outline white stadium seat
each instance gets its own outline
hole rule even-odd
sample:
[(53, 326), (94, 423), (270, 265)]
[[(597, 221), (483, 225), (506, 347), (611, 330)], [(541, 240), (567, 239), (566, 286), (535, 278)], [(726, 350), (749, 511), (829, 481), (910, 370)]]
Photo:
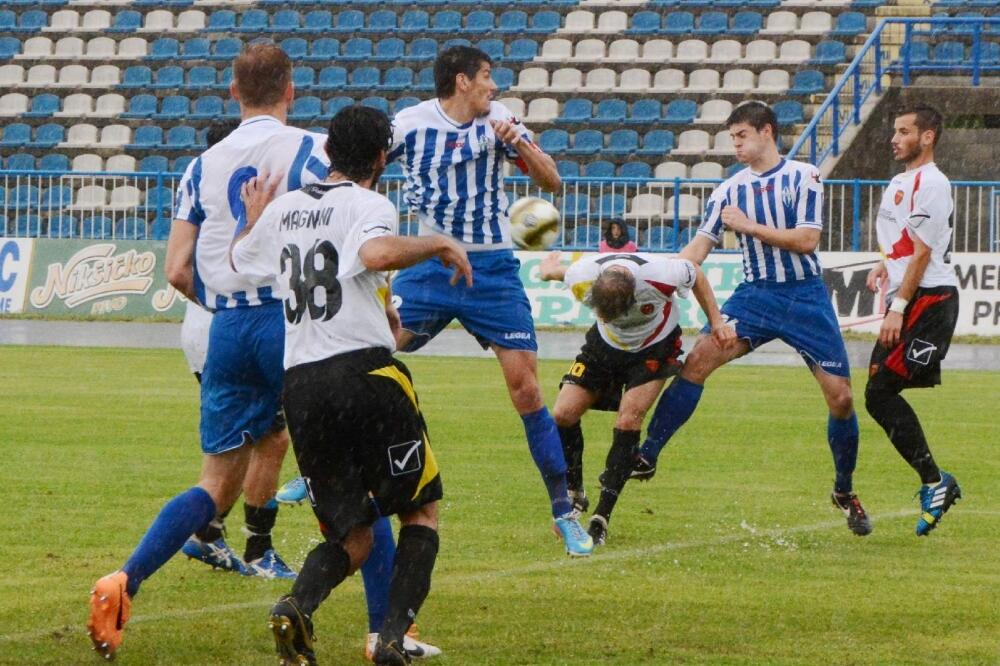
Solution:
[(753, 40), (747, 44), (743, 61), (749, 63), (766, 63), (775, 60), (777, 56), (777, 46), (773, 41), (767, 40)]
[(21, 84), (24, 80), (25, 71), (21, 65), (11, 65), (0, 65), (0, 86), (16, 86)]
[(710, 69), (697, 69), (690, 73), (686, 90), (692, 92), (711, 92), (720, 89), (720, 76), (718, 70)]
[(615, 71), (607, 68), (599, 68), (587, 72), (583, 89), (588, 92), (602, 92), (609, 91), (615, 88), (617, 77)]
[(790, 76), (789, 71), (773, 69), (769, 69), (761, 72), (758, 78), (757, 92), (774, 93), (781, 93), (786, 91), (790, 86)]
[(733, 63), (740, 59), (742, 55), (742, 46), (738, 41), (723, 39), (712, 43), (711, 52), (708, 61), (714, 63)]
[(745, 92), (753, 89), (755, 85), (754, 75), (752, 71), (744, 69), (728, 69), (723, 76), (722, 87), (724, 91), (739, 92)]
[(801, 40), (791, 40), (782, 43), (780, 47), (778, 61), (783, 63), (796, 64), (800, 64), (805, 62), (811, 58), (811, 48), (808, 42)]
[(677, 45), (674, 60), (680, 62), (701, 62), (708, 58), (708, 47), (707, 43), (699, 39), (691, 39), (682, 41)]
[(27, 96), (21, 93), (8, 93), (0, 97), (0, 117), (10, 118), (18, 116), (28, 110), (29, 106), (29, 101)]
[(93, 99), (90, 94), (80, 93), (73, 93), (64, 98), (62, 111), (56, 112), (53, 116), (60, 117), (85, 117), (93, 114)]
[(798, 27), (798, 19), (794, 12), (787, 11), (777, 11), (769, 14), (764, 28), (760, 30), (760, 34), (788, 34), (796, 32)]
[(98, 137), (98, 130), (94, 125), (83, 123), (70, 126), (67, 132), (66, 141), (59, 145), (70, 146), (87, 146), (96, 144)]
[(119, 115), (125, 111), (125, 99), (122, 95), (114, 93), (108, 93), (98, 97), (95, 103), (95, 109), (92, 115), (98, 117), (110, 117)]
[(654, 76), (652, 88), (651, 90), (657, 92), (672, 92), (681, 90), (685, 84), (685, 75), (683, 71), (671, 68), (658, 71)]
[(83, 40), (77, 37), (64, 37), (57, 41), (53, 51), (53, 55), (58, 58), (77, 59), (83, 55), (84, 51), (84, 44)]
[(641, 60), (643, 62), (649, 62), (661, 64), (670, 60), (673, 56), (673, 44), (669, 40), (661, 39), (653, 39), (644, 43)]
[(168, 10), (153, 10), (146, 14), (144, 24), (139, 30), (141, 32), (168, 32), (173, 30), (174, 22), (174, 14)]
[(116, 65), (101, 65), (94, 68), (91, 73), (90, 82), (90, 86), (96, 88), (104, 88), (120, 84), (121, 71)]
[(657, 217), (663, 216), (665, 211), (665, 201), (661, 195), (652, 193), (639, 194), (632, 198), (628, 211), (625, 215), (626, 219), (633, 219)]
[(201, 31), (206, 25), (206, 16), (204, 12), (200, 10), (187, 10), (180, 13), (177, 18), (176, 27), (176, 31), (191, 32)]
[(831, 31), (833, 26), (832, 16), (827, 12), (819, 11), (806, 12), (802, 17), (800, 27), (798, 32), (801, 34), (808, 34), (813, 35), (824, 34)]
[(75, 198), (70, 208), (81, 209), (104, 207), (107, 201), (107, 191), (103, 186), (97, 185), (88, 185), (80, 188), (76, 191)]
[(145, 39), (138, 37), (130, 37), (122, 40), (118, 45), (118, 57), (125, 59), (132, 59), (145, 57), (147, 55), (148, 45)]
[(525, 114), (525, 102), (519, 98), (506, 97), (499, 100), (499, 102), (511, 112), (516, 118), (523, 118)]
[(22, 47), (22, 52), (15, 58), (30, 60), (43, 59), (51, 56), (53, 47), (53, 42), (49, 37), (37, 36), (26, 39)]
[[(677, 201), (678, 219), (683, 220), (690, 220), (699, 217), (701, 213), (701, 203), (697, 196), (690, 194), (680, 194)], [(666, 209), (672, 216), (675, 206), (675, 197), (671, 196), (666, 203)]]
[(536, 98), (529, 102), (525, 121), (529, 123), (546, 123), (550, 122), (559, 115), (559, 104), (557, 100), (552, 98)]
[(733, 103), (727, 100), (713, 99), (705, 102), (699, 107), (699, 116), (694, 120), (695, 124), (720, 124), (724, 123), (731, 113), (733, 109)]
[(72, 161), (72, 171), (81, 172), (99, 172), (104, 170), (102, 157), (95, 154), (86, 153), (75, 156)]
[(583, 76), (580, 70), (573, 68), (561, 68), (552, 73), (551, 82), (548, 89), (554, 92), (572, 92), (580, 89), (583, 84)]
[(541, 90), (547, 87), (549, 83), (548, 71), (543, 68), (531, 67), (523, 69), (519, 74), (517, 85), (513, 87), (513, 90)]
[(572, 58), (573, 46), (570, 40), (559, 38), (545, 40), (542, 45), (541, 53), (533, 60), (536, 62), (554, 62), (559, 63), (568, 61)]
[(720, 163), (708, 161), (710, 162), (700, 162), (695, 164), (691, 167), (690, 176), (693, 179), (724, 179), (724, 171), (723, 167)]
[(25, 83), (32, 86), (46, 87), (53, 86), (56, 81), (56, 70), (54, 66), (50, 65), (34, 65), (26, 72)]
[(104, 127), (101, 131), (99, 144), (103, 147), (119, 148), (130, 142), (131, 138), (131, 130), (128, 126), (115, 124)]
[(611, 11), (604, 11), (599, 14), (597, 23), (596, 32), (602, 34), (610, 34), (615, 35), (624, 33), (628, 26), (628, 15), (622, 11), (615, 10)]
[(49, 25), (42, 28), (42, 32), (70, 32), (74, 31), (78, 28), (80, 21), (79, 13), (75, 10), (63, 9), (55, 12), (50, 16)]
[(692, 155), (704, 153), (710, 148), (710, 138), (708, 133), (703, 130), (687, 130), (680, 133), (678, 140), (677, 145), (672, 152), (676, 154), (688, 154)]
[(89, 40), (86, 46), (85, 57), (88, 59), (112, 59), (116, 57), (116, 44), (113, 39), (106, 37), (96, 37)]
[(651, 74), (648, 70), (642, 69), (628, 69), (622, 72), (617, 89), (622, 91), (637, 92), (643, 92), (648, 90), (651, 86)]
[(609, 46), (606, 60), (610, 62), (618, 62), (631, 63), (639, 60), (640, 49), (639, 44), (636, 40), (628, 39), (616, 39)]
[(599, 39), (585, 39), (577, 43), (574, 56), (572, 61), (579, 62), (601, 62), (605, 56), (605, 45), (603, 40)]
[(709, 154), (718, 155), (730, 155), (736, 153), (732, 142), (732, 138), (728, 130), (723, 130), (715, 134), (713, 148), (709, 151)]
[(80, 24), (80, 29), (89, 32), (100, 32), (106, 30), (111, 24), (111, 15), (109, 11), (101, 9), (95, 9), (87, 12), (83, 17)]
[(558, 32), (565, 33), (588, 33), (593, 31), (595, 27), (595, 16), (593, 12), (585, 10), (575, 10), (567, 13), (564, 23), (564, 27)]
[(89, 76), (89, 71), (84, 65), (68, 65), (61, 68), (59, 72), (58, 86), (66, 88), (76, 88), (87, 85)]
[[(141, 201), (141, 192), (137, 187), (129, 185), (125, 185), (114, 188), (110, 194), (110, 208), (130, 208), (138, 206)], [(113, 158), (109, 158), (108, 162), (111, 162)]]
[[(108, 158), (105, 167), (106, 171), (117, 173), (123, 173), (134, 172), (136, 169), (136, 159), (130, 155), (115, 155)], [(114, 200), (114, 194), (111, 199)]]
[(687, 167), (683, 162), (669, 161), (657, 165), (654, 170), (654, 177), (658, 179), (664, 179), (687, 178)]

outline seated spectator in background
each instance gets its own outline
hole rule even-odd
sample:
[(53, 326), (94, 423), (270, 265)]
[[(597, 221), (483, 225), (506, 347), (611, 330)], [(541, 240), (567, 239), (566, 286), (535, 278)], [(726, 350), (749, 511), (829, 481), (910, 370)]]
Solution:
[(638, 251), (637, 245), (630, 239), (627, 226), (622, 222), (618, 220), (613, 220), (607, 225), (602, 239), (599, 244), (599, 252), (603, 253), (616, 252), (634, 252)]

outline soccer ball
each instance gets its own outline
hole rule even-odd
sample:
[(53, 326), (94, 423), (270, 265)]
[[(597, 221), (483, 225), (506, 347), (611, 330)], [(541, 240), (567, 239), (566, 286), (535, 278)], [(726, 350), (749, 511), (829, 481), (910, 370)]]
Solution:
[(560, 214), (553, 204), (543, 199), (535, 197), (526, 197), (518, 200), (509, 209), (512, 242), (521, 249), (536, 251), (545, 250), (553, 244), (559, 235)]

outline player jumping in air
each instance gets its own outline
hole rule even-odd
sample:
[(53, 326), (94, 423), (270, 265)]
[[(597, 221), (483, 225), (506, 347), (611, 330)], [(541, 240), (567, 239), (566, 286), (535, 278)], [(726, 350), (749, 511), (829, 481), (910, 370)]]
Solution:
[(512, 160), (535, 184), (552, 193), (562, 185), (554, 161), (532, 142), (531, 134), (509, 111), (493, 99), (498, 88), (491, 76), (491, 60), (487, 54), (472, 47), (456, 46), (441, 52), (434, 65), (436, 97), (400, 112), (394, 118), (395, 134), (389, 160), (400, 160), (406, 178), (407, 200), (419, 219), (421, 236), (447, 236), (458, 240), (469, 253), (476, 278), (474, 287), (450, 288), (451, 271), (435, 259), (400, 272), (393, 284), (404, 329), (399, 348), (404, 351), (417, 350), (456, 318), (486, 348), (492, 348), (498, 359), (515, 409), (521, 417), (532, 456), (548, 491), (555, 528), (570, 555), (590, 555), (594, 543), (579, 523), (567, 492), (565, 463), (556, 424), (544, 404), (537, 375), (537, 345), (529, 300), (519, 277), (519, 262), (512, 253), (503, 172), (505, 160)]
[(868, 287), (875, 292), (888, 281), (887, 309), (870, 362), (870, 374), (865, 393), (867, 411), (884, 430), (901, 456), (917, 472), (923, 485), (920, 490), (921, 513), (915, 533), (922, 537), (934, 529), (951, 506), (962, 494), (955, 477), (937, 468), (916, 413), (900, 394), (903, 389), (931, 387), (940, 383), (941, 363), (948, 351), (958, 317), (958, 281), (947, 257), (952, 235), (950, 220), (953, 209), (950, 182), (934, 163), (934, 149), (942, 133), (942, 115), (924, 104), (903, 109), (896, 117), (891, 145), (895, 159), (905, 164), (906, 171), (894, 177), (883, 193), (876, 224), (877, 237), (884, 258), (868, 275)]

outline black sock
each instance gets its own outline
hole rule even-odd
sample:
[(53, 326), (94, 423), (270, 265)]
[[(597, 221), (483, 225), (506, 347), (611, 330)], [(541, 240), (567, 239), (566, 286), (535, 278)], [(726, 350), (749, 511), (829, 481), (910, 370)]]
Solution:
[(387, 642), (400, 641), (413, 622), (430, 589), (431, 576), (439, 546), (439, 537), (436, 530), (420, 525), (407, 525), (400, 529), (389, 594), (389, 608), (379, 635)]
[(940, 480), (940, 471), (933, 458), (918, 418), (912, 408), (896, 390), (873, 387), (870, 382), (865, 394), (867, 410), (874, 420), (883, 428), (893, 445), (906, 462), (916, 471), (924, 484), (934, 483)]
[(271, 532), (275, 523), (278, 510), (277, 506), (254, 507), (244, 503), (246, 528), (249, 533), (247, 540), (244, 561), (250, 562), (263, 556), (267, 550), (272, 548)]
[(348, 554), (341, 545), (324, 541), (315, 547), (308, 555), (293, 585), (291, 593), (303, 613), (310, 616), (329, 595), (331, 591), (347, 577), (350, 565), (350, 560)]
[(559, 434), (567, 467), (566, 475), (568, 490), (573, 491), (583, 490), (583, 461), (584, 441), (581, 426), (578, 421), (575, 425), (564, 427), (558, 427)]
[(632, 469), (640, 437), (640, 431), (626, 431), (614, 429), (613, 441), (606, 459), (606, 468), (601, 477), (601, 494), (595, 513), (609, 520), (614, 507)]
[(223, 537), (225, 533), (225, 527), (224, 522), (229, 513), (229, 508), (227, 510), (219, 514), (204, 528), (196, 532), (194, 536), (204, 543), (211, 543)]

